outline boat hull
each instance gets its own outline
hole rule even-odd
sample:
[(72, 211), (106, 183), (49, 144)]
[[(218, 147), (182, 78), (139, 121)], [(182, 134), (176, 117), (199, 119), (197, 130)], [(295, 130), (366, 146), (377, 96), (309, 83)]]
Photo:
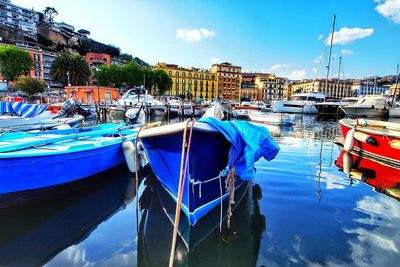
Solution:
[(269, 124), (278, 125), (293, 125), (294, 123), (295, 115), (284, 114), (280, 113), (250, 113), (249, 116), (250, 120), (254, 122)]
[(235, 106), (237, 107), (233, 107), (232, 112), (232, 116), (238, 118), (248, 118), (248, 115), (253, 112), (262, 110), (258, 107), (246, 106)]
[(272, 107), (272, 111), (278, 113), (299, 113), (304, 114), (302, 113), (309, 114), (315, 114), (318, 112), (314, 104), (314, 102), (300, 101), (299, 101), (277, 100), (279, 101), (274, 101)]
[[(228, 196), (225, 190), (225, 178), (218, 175), (227, 167), (229, 151), (231, 145), (222, 134), (214, 130), (209, 130), (199, 129), (194, 126), (189, 154), (188, 169), (185, 181), (181, 208), (188, 218), (191, 225), (196, 224), (197, 220), (207, 213), (207, 212), (220, 203), (220, 201)], [(139, 136), (144, 147), (151, 166), (158, 179), (166, 190), (175, 201), (177, 200), (181, 158), (183, 129), (181, 130), (160, 135), (143, 137)], [(236, 186), (240, 185), (243, 181), (237, 177)], [(205, 124), (196, 122), (196, 124), (204, 125)]]
[(344, 106), (346, 107), (341, 107), (341, 108), (346, 115), (346, 116), (355, 117), (384, 117), (388, 115), (388, 110), (386, 109), (375, 109), (371, 107), (370, 108), (362, 107), (348, 107)]
[[(398, 149), (395, 149), (390, 146), (390, 142), (399, 140), (399, 137), (391, 136), (386, 133), (382, 132), (380, 133), (377, 126), (368, 128), (369, 127), (362, 127), (358, 126), (356, 129), (357, 132), (361, 132), (366, 134), (372, 137), (374, 141), (373, 143), (362, 142), (354, 139), (354, 145), (353, 150), (367, 156), (380, 162), (386, 162), (390, 164), (395, 164), (400, 166), (400, 154)], [(354, 128), (355, 124), (355, 120), (348, 119), (344, 119), (339, 121), (340, 127), (344, 138), (346, 138), (347, 134), (350, 129)], [(380, 122), (376, 121), (368, 120), (370, 123), (375, 122), (384, 126), (385, 122)]]
[(53, 155), (12, 158), (4, 158), (0, 159), (0, 168), (1, 172), (0, 181), (0, 194), (4, 194), (14, 192), (34, 189), (52, 186), (69, 182), (90, 176), (105, 171), (118, 165), (125, 162), (123, 154), (122, 148), (120, 143), (113, 145), (86, 151)]

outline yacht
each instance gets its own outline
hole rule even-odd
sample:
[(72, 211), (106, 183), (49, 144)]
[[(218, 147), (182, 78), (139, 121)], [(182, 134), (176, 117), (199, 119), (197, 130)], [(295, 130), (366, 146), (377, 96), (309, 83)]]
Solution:
[(366, 95), (358, 100), (355, 104), (352, 104), (341, 107), (341, 108), (347, 116), (354, 117), (361, 117), (359, 116), (368, 117), (384, 117), (388, 115), (389, 105), (385, 96), (379, 95)]
[(154, 114), (155, 115), (163, 115), (165, 111), (165, 107), (164, 103), (158, 100), (157, 100), (150, 95), (146, 89), (142, 88), (133, 88), (131, 89), (130, 89), (117, 100), (119, 105), (126, 106), (136, 107), (139, 106), (143, 104), (148, 108), (149, 112)]
[(315, 104), (325, 101), (325, 95), (319, 93), (309, 92), (307, 93), (300, 93), (292, 95), (288, 100), (277, 100), (272, 102), (272, 111), (280, 113), (296, 113), (315, 114), (318, 112)]

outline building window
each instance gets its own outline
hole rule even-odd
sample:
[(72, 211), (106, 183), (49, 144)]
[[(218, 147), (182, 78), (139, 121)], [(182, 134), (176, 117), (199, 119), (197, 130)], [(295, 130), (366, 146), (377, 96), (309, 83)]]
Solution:
[(197, 74), (194, 74), (194, 78), (197, 79)]
[(189, 82), (187, 83), (192, 84), (192, 81), (190, 80), (187, 81)]
[(189, 78), (192, 78), (192, 74), (190, 72), (188, 75)]
[(176, 84), (179, 84), (179, 79), (176, 79)]
[(172, 75), (172, 71), (169, 71), (169, 75)]
[(107, 58), (103, 58), (103, 61), (106, 62), (107, 62)]
[(207, 79), (209, 79), (209, 75), (207, 73), (206, 78)]
[(184, 78), (182, 81), (182, 84), (186, 84), (184, 83), (186, 82)]
[(186, 73), (184, 71), (182, 74), (182, 77), (186, 77)]
[(106, 92), (106, 96), (105, 94), (106, 100), (111, 100), (111, 92)]
[(200, 74), (200, 79), (203, 79), (203, 74)]
[(177, 70), (176, 75), (178, 78), (179, 76), (179, 72)]
[(92, 57), (90, 57), (90, 61), (93, 61), (94, 58)]

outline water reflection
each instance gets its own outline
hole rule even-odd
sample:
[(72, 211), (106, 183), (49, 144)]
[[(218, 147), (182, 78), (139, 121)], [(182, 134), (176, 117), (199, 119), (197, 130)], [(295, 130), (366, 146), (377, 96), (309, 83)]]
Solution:
[(128, 203), (135, 197), (134, 181), (123, 166), (78, 182), (52, 188), (51, 195), (47, 196), (45, 191), (36, 192), (41, 195), (42, 201), (23, 206), (17, 206), (13, 208), (0, 211), (0, 266), (40, 266), (47, 262), (64, 249), (83, 240), (101, 223), (120, 210), (125, 208)]
[[(246, 183), (237, 193), (241, 197), (231, 219), (232, 223), (230, 231), (224, 229), (221, 235), (219, 228), (219, 207), (214, 209), (194, 226), (189, 226), (187, 221), (180, 223), (179, 234), (175, 256), (174, 266), (256, 266), (260, 245), (261, 235), (265, 226), (265, 218), (260, 213), (258, 202), (258, 198), (262, 198), (259, 186), (255, 186), (251, 183)], [(176, 204), (158, 183), (154, 182), (153, 186), (147, 188), (142, 197), (143, 216), (140, 222), (138, 240), (138, 266), (167, 266), (173, 229), (173, 214)], [(225, 229), (226, 222), (224, 220), (223, 224)], [(185, 220), (184, 215), (180, 219)]]
[(400, 200), (400, 169), (393, 166), (384, 165), (375, 161), (364, 156), (364, 157), (355, 153), (350, 153), (343, 150), (340, 155), (336, 161), (336, 165), (352, 179), (351, 181), (358, 180), (363, 182), (373, 187), (375, 191), (385, 194), (393, 198)]

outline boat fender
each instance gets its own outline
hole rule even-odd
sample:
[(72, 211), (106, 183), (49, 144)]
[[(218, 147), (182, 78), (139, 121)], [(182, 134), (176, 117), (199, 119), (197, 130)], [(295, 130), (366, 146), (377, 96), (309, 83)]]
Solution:
[(138, 169), (138, 167), (136, 163), (136, 150), (134, 145), (132, 141), (126, 140), (122, 143), (122, 146), (123, 150), (127, 165), (129, 169), (132, 173), (136, 172)]
[(387, 194), (398, 199), (400, 199), (400, 188), (398, 187), (394, 187), (390, 188), (386, 188), (385, 191)]
[(345, 152), (342, 159), (343, 161), (343, 172), (349, 176), (347, 177), (350, 177), (350, 173), (352, 168), (353, 163), (353, 159), (351, 154), (349, 152)]
[(348, 152), (349, 152), (353, 149), (354, 145), (354, 137), (355, 129), (352, 129), (347, 132), (344, 144), (344, 150)]
[(366, 174), (364, 172), (358, 171), (352, 170), (354, 171), (350, 171), (350, 178), (365, 182), (368, 178)]
[(393, 140), (389, 142), (389, 144), (391, 148), (400, 150), (400, 140)]
[(362, 142), (370, 144), (373, 144), (374, 142), (374, 138), (371, 136), (365, 133), (361, 132), (355, 132), (354, 135), (354, 139), (355, 139)]

